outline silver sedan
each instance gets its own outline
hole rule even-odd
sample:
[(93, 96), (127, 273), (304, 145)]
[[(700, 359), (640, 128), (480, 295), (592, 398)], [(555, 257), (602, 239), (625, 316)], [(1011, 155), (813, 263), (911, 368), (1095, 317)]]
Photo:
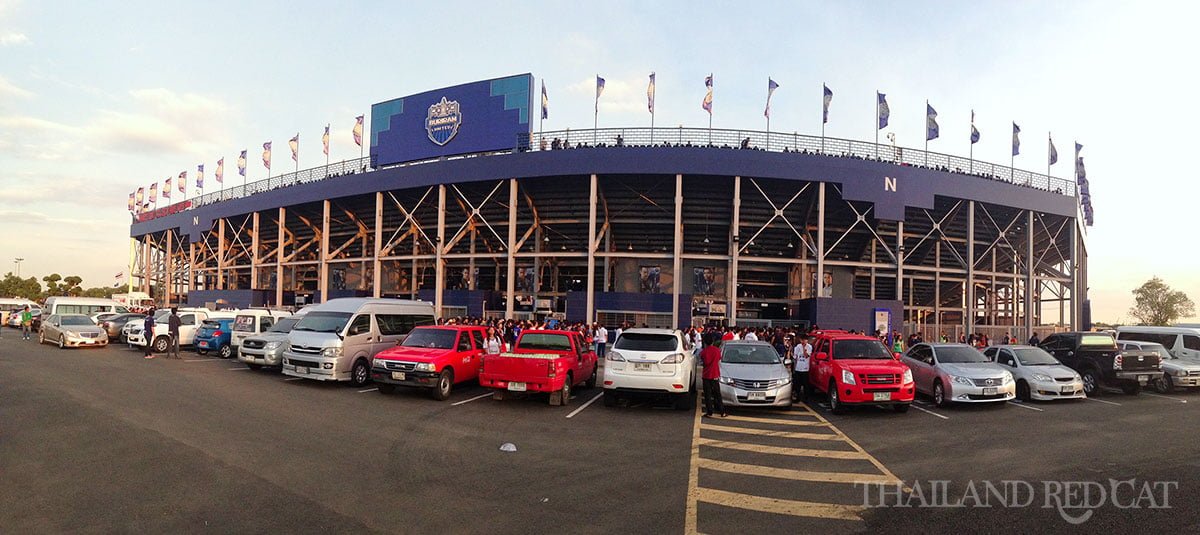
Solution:
[(77, 314), (54, 314), (42, 321), (39, 333), (39, 343), (56, 343), (60, 348), (90, 346), (104, 346), (108, 344), (108, 336), (106, 331), (91, 320), (88, 316)]
[(969, 403), (1004, 402), (1015, 398), (1015, 382), (1012, 374), (998, 365), (991, 362), (978, 350), (965, 344), (919, 344), (912, 347), (903, 357), (903, 362), (911, 368), (917, 390), (931, 396), (937, 405), (944, 407), (956, 402)]

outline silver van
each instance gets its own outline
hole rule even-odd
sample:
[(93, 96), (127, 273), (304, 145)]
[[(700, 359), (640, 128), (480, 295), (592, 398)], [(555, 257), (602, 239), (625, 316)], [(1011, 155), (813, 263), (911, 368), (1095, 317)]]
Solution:
[(282, 369), (284, 375), (326, 381), (348, 381), (357, 386), (369, 381), (372, 360), (376, 354), (399, 343), (414, 327), (434, 324), (433, 304), (422, 301), (370, 298), (340, 298), (306, 308), (304, 316), (288, 334), (287, 347), (284, 351)]

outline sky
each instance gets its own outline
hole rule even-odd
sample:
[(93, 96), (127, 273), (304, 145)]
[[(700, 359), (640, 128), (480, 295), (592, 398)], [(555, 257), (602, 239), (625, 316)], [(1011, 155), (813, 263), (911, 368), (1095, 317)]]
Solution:
[(637, 2), (160, 2), (140, 1), (50, 2), (0, 0), (0, 272), (13, 271), (18, 257), (22, 275), (78, 274), (86, 287), (111, 285), (126, 268), (129, 246), (128, 193), (204, 163), (209, 192), (217, 159), (226, 158), (226, 184), (238, 182), (234, 162), (240, 150), (250, 149), (249, 180), (267, 178), (258, 156), (262, 142), (273, 141), (275, 174), (292, 170), (286, 140), (300, 132), (300, 169), (325, 164), (319, 140), (325, 124), (331, 124), (333, 161), (359, 156), (350, 128), (372, 103), (448, 85), (527, 72), (546, 82), (551, 107), (544, 129), (591, 128), (596, 74), (608, 80), (599, 108), (599, 126), (649, 126), (645, 97), (647, 74), (656, 72), (656, 125), (704, 126), (709, 117), (700, 107), (704, 76), (714, 74), (714, 128), (763, 129), (767, 78), (780, 83), (772, 101), (772, 131), (819, 133), (822, 83), (835, 91), (826, 136), (873, 140), (874, 91), (886, 92), (898, 146), (923, 146), (926, 98), (937, 110), (942, 137), (929, 143), (932, 151), (967, 155), (971, 109), (982, 136), (973, 153), (977, 160), (1008, 163), (1012, 120), (1023, 130), (1017, 167), (1045, 173), (1047, 133), (1052, 133), (1061, 158), (1051, 174), (1070, 178), (1072, 141), (1083, 143), (1097, 223), (1088, 232), (1090, 297), (1095, 321), (1128, 322), (1133, 288), (1154, 276), (1200, 300), (1200, 249), (1186, 245), (1195, 228), (1196, 169), (1186, 164), (1193, 152), (1191, 130), (1200, 113), (1186, 101), (1196, 89), (1194, 27), (1200, 4), (1188, 2)]

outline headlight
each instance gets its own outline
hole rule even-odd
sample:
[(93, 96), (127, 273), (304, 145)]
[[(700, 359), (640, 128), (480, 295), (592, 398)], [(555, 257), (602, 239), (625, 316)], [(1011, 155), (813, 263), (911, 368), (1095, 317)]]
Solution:
[(1046, 375), (1038, 373), (1036, 373), (1031, 376), (1035, 381), (1044, 382), (1051, 382), (1052, 378)]
[(625, 362), (625, 360), (618, 352), (614, 351), (610, 351), (607, 356), (607, 360), (614, 362)]
[(914, 379), (913, 380), (913, 375), (911, 369), (909, 369), (904, 372), (903, 377), (902, 383), (905, 384), (912, 383)]
[(966, 377), (956, 376), (952, 376), (952, 382), (954, 383), (961, 384), (967, 386), (974, 386), (972, 380)]
[(436, 364), (432, 363), (418, 363), (415, 368), (416, 371), (425, 372), (436, 372)]
[(1014, 382), (1014, 379), (1010, 372), (1005, 372), (1002, 379), (1002, 384), (1006, 385)]
[(683, 362), (684, 356), (681, 354), (675, 354), (667, 357), (660, 361), (660, 364), (678, 364)]
[(734, 379), (730, 377), (727, 377), (723, 376), (719, 378), (719, 382), (724, 384), (733, 385), (734, 383)]
[(343, 354), (343, 347), (329, 347), (323, 349), (321, 355), (327, 358), (340, 358)]
[(792, 377), (789, 375), (780, 379), (779, 386), (784, 386), (790, 384), (792, 381)]
[(281, 347), (282, 343), (281, 341), (272, 341), (274, 342), (269, 342), (265, 344), (264, 349), (269, 352), (277, 349)]
[(79, 334), (75, 332), (71, 331), (64, 331), (63, 333), (66, 337), (71, 338), (78, 338)]
[(842, 370), (842, 383), (849, 385), (856, 385), (856, 381), (853, 373), (848, 370)]
[(1189, 374), (1188, 370), (1180, 369), (1178, 371), (1177, 369), (1175, 375), (1183, 377), (1184, 376), (1188, 376)]

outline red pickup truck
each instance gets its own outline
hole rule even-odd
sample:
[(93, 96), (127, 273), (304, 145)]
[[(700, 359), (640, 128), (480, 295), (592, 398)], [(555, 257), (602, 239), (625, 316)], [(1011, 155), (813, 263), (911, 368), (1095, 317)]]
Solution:
[(449, 398), (453, 385), (477, 379), (484, 351), (484, 328), (476, 326), (423, 326), (414, 328), (400, 344), (379, 353), (374, 357), (371, 372), (372, 381), (376, 383), (381, 394), (392, 394), (401, 386), (428, 388), (433, 398), (440, 401)]
[(481, 386), (493, 389), (493, 397), (498, 400), (503, 399), (507, 392), (549, 392), (551, 405), (565, 405), (569, 403), (572, 387), (582, 383), (591, 388), (595, 386), (597, 378), (597, 356), (577, 332), (560, 330), (526, 330), (521, 333), (512, 352), (485, 356), (479, 372), (479, 382)]
[(844, 331), (821, 331), (816, 334), (813, 351), (814, 357), (810, 363), (809, 382), (814, 389), (828, 394), (831, 412), (841, 414), (851, 405), (890, 405), (897, 412), (907, 412), (915, 397), (915, 387), (911, 370), (886, 348), (878, 339), (868, 336), (848, 333)]

